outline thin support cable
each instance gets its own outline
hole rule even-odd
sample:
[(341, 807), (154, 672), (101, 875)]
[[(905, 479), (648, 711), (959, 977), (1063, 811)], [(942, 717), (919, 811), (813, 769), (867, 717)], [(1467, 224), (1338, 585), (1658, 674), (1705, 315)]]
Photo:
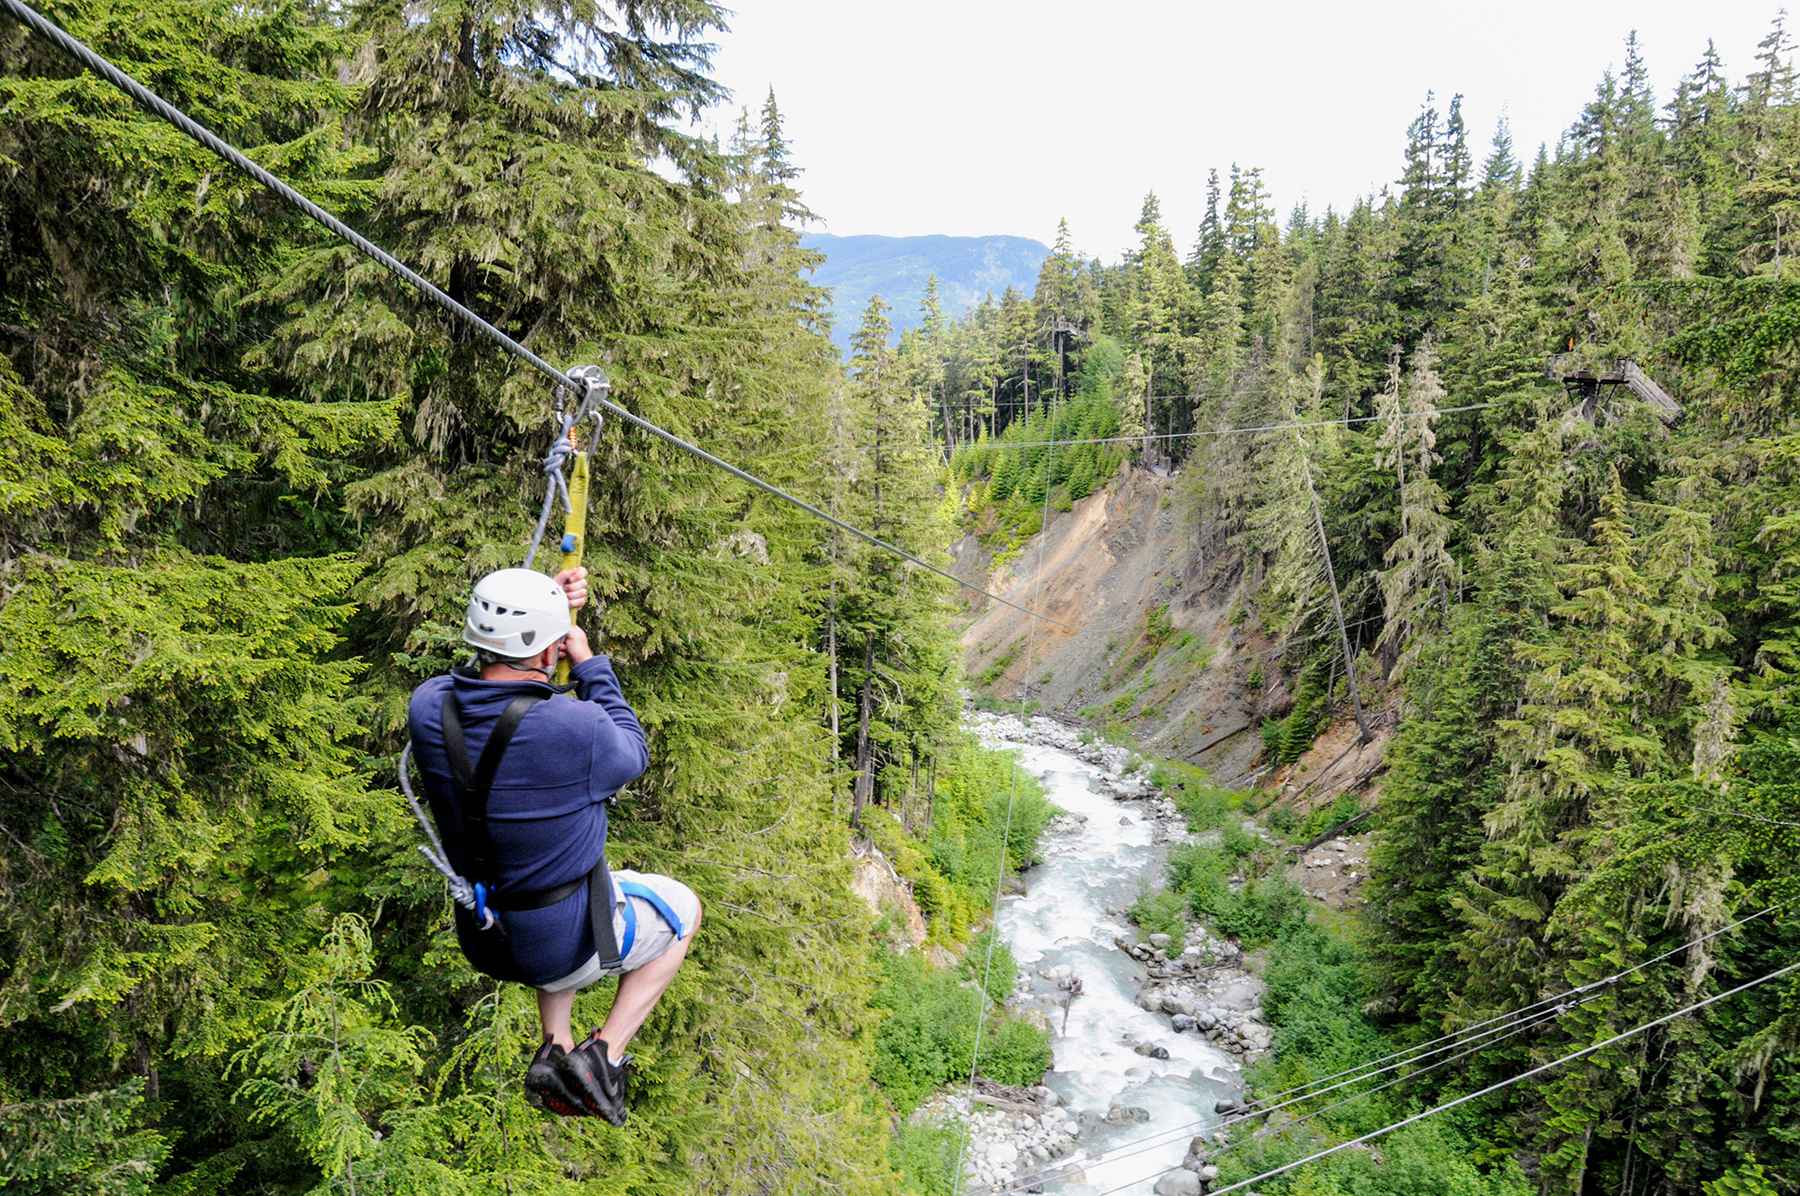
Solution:
[(1564, 1006), (1579, 1006), (1609, 987), (1637, 973), (1785, 907), (1791, 902), (1777, 902), (1615, 973), (1514, 1010), (1475, 1023), (1448, 1034), (1367, 1061), (1263, 1097), (1243, 1112), (1232, 1114), (1216, 1122), (1209, 1118), (1199, 1119), (1120, 1144), (1107, 1153), (1087, 1160), (1091, 1164), (1126, 1156), (1117, 1152), (1137, 1153), (1128, 1149), (1151, 1139), (1209, 1129), (1223, 1129), (1315, 1097), (1345, 1085), (1327, 1083), (1351, 1075), (1350, 1084), (1363, 1081), (1394, 1068), (1379, 1066), (1399, 1059), (1398, 1067), (1411, 1064), (1520, 1024), (1560, 1015)]
[(1800, 828), (1800, 822), (1773, 818), (1743, 810), (1729, 810), (1718, 807), (1706, 806), (1698, 808), (1702, 814), (1709, 814), (1729, 818), (1745, 819), (1767, 824), (1791, 828)]
[[(1258, 425), (1220, 427), (1189, 431), (1126, 436), (1039, 441), (1011, 442), (995, 437), (972, 447), (1000, 450), (1032, 449), (1088, 445), (1139, 444), (1151, 441), (1167, 441), (1325, 427), (1348, 426), (1380, 420), (1387, 417), (1371, 415), (1329, 420), (1282, 422)], [(1442, 415), (1484, 410), (1501, 405), (1492, 401), (1438, 409), (1437, 414)]]
[[(1015, 753), (1011, 767), (1009, 793), (1003, 831), (998, 852), (997, 873), (991, 910), (988, 940), (983, 967), (968, 1085), (970, 1100), (970, 1121), (961, 1137), (954, 1174), (952, 1196), (960, 1196), (963, 1184), (966, 1154), (972, 1138), (973, 1099), (982, 1035), (987, 1013), (988, 984), (995, 947), (999, 936), (998, 922), (999, 902), (1006, 869), (1011, 826), (1018, 789), (1019, 763)], [(1044, 584), (1043, 565), (1049, 525), (1052, 470), (1046, 468), (1043, 507), (1041, 515), (1033, 589), (1040, 596)], [(1026, 694), (1029, 690), (1029, 677), (1036, 664), (1036, 622), (1027, 627), (1026, 683), (1021, 686), (1020, 715), (1022, 724), (1028, 728), (1028, 713)]]
[[(243, 154), (20, 0), (0, 0), (0, 5), (142, 105), (256, 181), (435, 302), (446, 311), (537, 370), (569, 394), (583, 394), (582, 383), (497, 328), (393, 256)], [(874, 534), (844, 520), (640, 416), (607, 397), (599, 397), (598, 404), (619, 419), (777, 499), (795, 507), (913, 565), (1027, 615), (1071, 630), (1075, 630), (969, 582)]]
[[(1367, 1089), (1349, 1094), (1317, 1109), (1308, 1111), (1280, 1125), (1266, 1125), (1249, 1134), (1227, 1141), (1207, 1156), (1209, 1163), (1253, 1142), (1285, 1134), (1297, 1127), (1380, 1092), (1410, 1081), (1532, 1029), (1542, 1026), (1583, 1003), (1578, 1001), (1515, 1025), (1499, 1036)], [(1099, 1156), (1081, 1160), (1080, 1166), (1091, 1167), (1102, 1163), (1111, 1164), (1171, 1144), (1182, 1136), (1192, 1133), (1194, 1127), (1184, 1126), (1158, 1132), (1163, 1141), (1139, 1140)], [(1023, 1177), (993, 1195), (1020, 1192), (1055, 1175), (1056, 1168), (1028, 1177)], [(1251, 1113), (1226, 1118), (1210, 1128), (1215, 1131), (1232, 1127), (1261, 1113)]]
[[(1371, 1142), (1412, 1124), (1484, 1097), (1631, 1038), (1800, 969), (1800, 962), (1796, 962), (1703, 1000), (1694, 1003), (1531, 1069), (1357, 1137), (1321, 1150), (1302, 1158), (1215, 1190), (1211, 1196), (1224, 1196), (1344, 1150)], [(1099, 1196), (1112, 1196), (1128, 1188), (1153, 1180), (1176, 1168), (1168, 1168), (1146, 1177), (1107, 1190)]]

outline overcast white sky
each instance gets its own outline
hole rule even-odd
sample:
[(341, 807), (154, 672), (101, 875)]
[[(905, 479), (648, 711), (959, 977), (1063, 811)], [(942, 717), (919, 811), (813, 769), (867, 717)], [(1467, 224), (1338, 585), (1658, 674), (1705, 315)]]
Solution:
[(1152, 3), (1135, 0), (740, 0), (730, 31), (719, 39), (715, 73), (735, 97), (714, 123), (728, 136), (740, 102), (758, 108), (771, 84), (785, 115), (807, 201), (837, 234), (1015, 234), (1049, 242), (1065, 214), (1080, 250), (1111, 260), (1130, 244), (1141, 197), (1153, 187), (1183, 255), (1202, 214), (1207, 168), (1259, 164), (1284, 218), (1294, 201), (1341, 207), (1398, 177), (1406, 128), (1429, 88), (1445, 103), (1460, 90), (1479, 163), (1501, 110), (1508, 112), (1522, 159), (1573, 122), (1606, 68), (1622, 64), (1625, 33), (1637, 28), (1661, 104), (1714, 38), (1734, 82), (1740, 82), (1781, 0), (1509, 0), (1505, 3), (1412, 0)]

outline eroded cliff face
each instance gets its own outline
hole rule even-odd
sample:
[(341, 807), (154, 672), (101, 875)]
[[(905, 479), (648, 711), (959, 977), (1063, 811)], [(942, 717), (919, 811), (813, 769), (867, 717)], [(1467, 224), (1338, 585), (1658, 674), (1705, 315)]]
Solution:
[(1244, 780), (1255, 767), (1261, 718), (1284, 711), (1290, 699), (1240, 593), (1240, 571), (1232, 553), (1207, 551), (1205, 536), (1180, 496), (1180, 479), (1130, 467), (1106, 487), (1062, 512), (1053, 512), (1047, 532), (1025, 543), (1000, 569), (973, 535), (953, 548), (958, 574), (1065, 625), (1047, 624), (989, 600), (977, 598), (962, 638), (967, 673), (978, 689), (1004, 699), (1036, 701), (1043, 712), (1100, 728), (1123, 723), (1144, 750), (1201, 765), (1226, 784)]

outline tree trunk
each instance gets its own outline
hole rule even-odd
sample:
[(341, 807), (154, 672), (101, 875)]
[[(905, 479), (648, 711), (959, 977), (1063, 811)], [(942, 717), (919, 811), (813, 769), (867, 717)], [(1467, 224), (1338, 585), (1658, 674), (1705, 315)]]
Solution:
[(865, 646), (864, 669), (865, 674), (859, 701), (859, 723), (855, 762), (856, 776), (850, 826), (860, 831), (862, 812), (871, 795), (873, 786), (873, 762), (869, 735), (872, 701), (873, 661), (873, 640)]
[(918, 748), (913, 747), (913, 773), (905, 783), (905, 829), (918, 835), (918, 827), (913, 826), (913, 812), (918, 806)]
[(835, 627), (835, 583), (833, 583), (833, 596), (831, 609), (828, 614), (827, 629), (828, 668), (829, 686), (828, 706), (831, 740), (831, 758), (835, 765), (840, 753), (840, 736), (838, 690), (838, 657)]
[(1029, 342), (1027, 342), (1022, 366), (1022, 382), (1025, 418), (1028, 424), (1030, 416)]

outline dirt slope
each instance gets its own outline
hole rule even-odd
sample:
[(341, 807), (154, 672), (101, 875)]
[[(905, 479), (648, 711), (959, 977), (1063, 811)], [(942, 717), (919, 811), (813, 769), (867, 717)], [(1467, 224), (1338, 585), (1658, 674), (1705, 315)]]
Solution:
[(1069, 626), (1048, 625), (987, 599), (978, 599), (962, 638), (967, 672), (979, 690), (1007, 700), (1034, 699), (1045, 712), (1103, 727), (1121, 722), (1146, 750), (1199, 763), (1224, 783), (1243, 779), (1253, 768), (1262, 717), (1285, 708), (1288, 698), (1266, 656), (1270, 644), (1250, 630), (1254, 621), (1239, 614), (1236, 571), (1223, 561), (1201, 559), (1178, 493), (1180, 480), (1134, 467), (1066, 513), (1054, 513), (1046, 534), (1028, 542), (1001, 568), (990, 575), (991, 557), (973, 536), (953, 548), (959, 574)]

